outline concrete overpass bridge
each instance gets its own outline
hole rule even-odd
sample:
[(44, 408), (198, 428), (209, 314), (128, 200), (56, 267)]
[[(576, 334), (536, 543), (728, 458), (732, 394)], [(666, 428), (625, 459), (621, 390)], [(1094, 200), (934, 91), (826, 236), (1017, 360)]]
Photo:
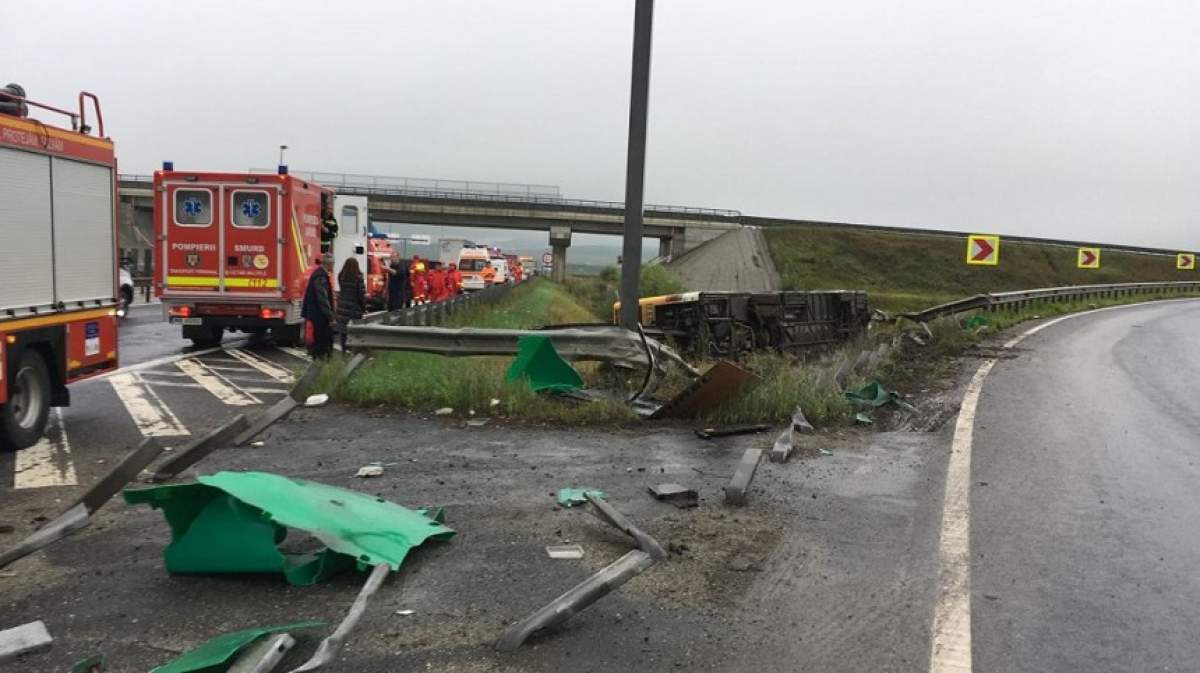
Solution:
[[(292, 171), (292, 175), (329, 187), (342, 194), (367, 196), (372, 220), (383, 222), (546, 231), (555, 256), (555, 269), (564, 268), (572, 233), (623, 235), (624, 226), (624, 204), (619, 202), (562, 198), (556, 186), (421, 179)], [(740, 211), (646, 204), (644, 218), (644, 237), (659, 239), (659, 257), (678, 255), (739, 226)], [(147, 248), (152, 237), (153, 188), (151, 175), (120, 175), (119, 188), (123, 241), (146, 241)]]

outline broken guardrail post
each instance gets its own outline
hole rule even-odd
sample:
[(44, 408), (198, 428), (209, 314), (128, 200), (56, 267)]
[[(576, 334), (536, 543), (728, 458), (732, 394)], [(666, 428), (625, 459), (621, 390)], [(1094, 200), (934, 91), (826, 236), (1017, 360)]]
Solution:
[(346, 616), (333, 633), (322, 641), (311, 658), (300, 666), (292, 670), (291, 673), (300, 673), (315, 670), (328, 663), (336, 657), (349, 633), (355, 628), (362, 617), (370, 600), (380, 587), (390, 571), (389, 565), (385, 562), (375, 566)]
[(193, 465), (208, 455), (215, 449), (224, 444), (229, 443), (249, 426), (249, 422), (245, 414), (238, 414), (234, 418), (214, 430), (186, 445), (149, 475), (149, 481), (159, 483), (170, 480), (184, 470)]
[(255, 643), (238, 655), (225, 673), (270, 673), (297, 642), (290, 634), (280, 633), (261, 640)]
[(746, 493), (757, 469), (763, 453), (762, 449), (751, 448), (746, 450), (729, 483), (724, 487), (725, 497), (725, 503), (729, 505), (743, 505), (746, 501)]
[(632, 537), (639, 548), (629, 552), (522, 620), (513, 624), (499, 637), (495, 645), (497, 650), (503, 652), (515, 652), (533, 633), (563, 623), (667, 556), (665, 549), (653, 538), (636, 527), (621, 513), (600, 497), (588, 492), (583, 495), (594, 508), (593, 513), (606, 522)]
[(145, 438), (108, 473), (97, 482), (64, 512), (46, 525), (33, 533), (15, 547), (0, 555), (0, 569), (11, 563), (87, 526), (91, 522), (89, 517), (139, 474), (164, 450), (153, 438)]

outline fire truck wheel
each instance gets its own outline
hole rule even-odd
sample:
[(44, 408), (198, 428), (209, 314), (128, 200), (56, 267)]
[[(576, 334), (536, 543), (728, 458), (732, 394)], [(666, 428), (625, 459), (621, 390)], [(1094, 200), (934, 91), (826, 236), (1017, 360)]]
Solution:
[(43, 434), (49, 414), (51, 395), (51, 383), (48, 369), (40, 352), (29, 350), (24, 353), (15, 369), (11, 371), (8, 402), (0, 407), (0, 446), (9, 449), (19, 449), (34, 445)]
[(271, 336), (276, 345), (297, 347), (304, 346), (303, 323), (296, 325), (290, 325), (271, 328)]
[(185, 325), (183, 329), (183, 334), (184, 338), (190, 339), (196, 347), (201, 348), (213, 347), (220, 344), (223, 336), (224, 328), (199, 325), (201, 326), (189, 326)]

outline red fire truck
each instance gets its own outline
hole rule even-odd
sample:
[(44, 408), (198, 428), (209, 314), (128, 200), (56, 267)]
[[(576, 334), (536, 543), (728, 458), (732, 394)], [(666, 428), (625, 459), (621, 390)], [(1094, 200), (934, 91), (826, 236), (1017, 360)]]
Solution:
[(155, 287), (169, 321), (182, 325), (183, 335), (199, 346), (218, 345), (225, 331), (240, 331), (252, 334), (271, 333), (277, 343), (299, 344), (303, 334), (300, 311), (308, 276), (324, 249), (334, 252), (337, 269), (350, 256), (358, 257), (361, 270), (366, 268), (366, 197), (338, 196), (325, 187), (288, 174), (285, 166), (276, 173), (230, 173), (175, 170), (169, 161), (154, 175), (156, 243), (155, 257)]
[[(0, 267), (4, 276), (0, 286), (0, 446), (19, 449), (34, 444), (43, 434), (51, 407), (69, 405), (68, 384), (118, 367), (117, 324), (117, 293), (116, 164), (113, 142), (106, 137), (97, 97), (87, 92), (79, 93), (77, 112), (30, 101), (19, 85), (0, 87)], [(58, 127), (29, 115), (59, 114), (70, 121), (70, 129)], [(84, 109), (89, 101), (96, 117), (96, 129), (89, 125)]]

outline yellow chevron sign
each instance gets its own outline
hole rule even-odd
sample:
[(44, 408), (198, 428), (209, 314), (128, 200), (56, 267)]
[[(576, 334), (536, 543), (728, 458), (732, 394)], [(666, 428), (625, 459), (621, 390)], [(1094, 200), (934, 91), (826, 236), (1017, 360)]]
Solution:
[(1177, 256), (1177, 269), (1182, 270), (1196, 270), (1196, 255), (1193, 253), (1179, 253)]

